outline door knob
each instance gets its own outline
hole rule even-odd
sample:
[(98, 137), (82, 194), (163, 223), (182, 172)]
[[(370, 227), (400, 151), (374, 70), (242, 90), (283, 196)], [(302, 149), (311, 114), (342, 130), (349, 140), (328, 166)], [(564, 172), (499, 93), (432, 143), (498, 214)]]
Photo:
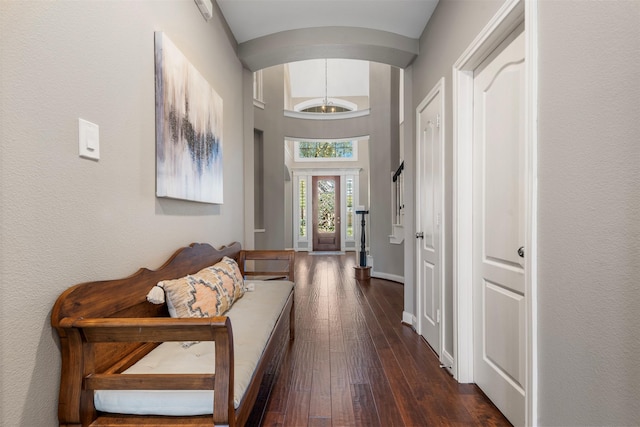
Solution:
[(424, 239), (422, 238), (424, 238), (424, 234), (423, 232), (420, 232), (416, 233), (416, 238)]
[(524, 247), (520, 247), (517, 252), (519, 256), (523, 258), (524, 256)]

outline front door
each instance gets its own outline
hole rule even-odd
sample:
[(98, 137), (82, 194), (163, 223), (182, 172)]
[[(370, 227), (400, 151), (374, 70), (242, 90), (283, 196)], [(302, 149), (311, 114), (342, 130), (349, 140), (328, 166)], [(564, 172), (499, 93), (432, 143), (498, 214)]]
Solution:
[(526, 332), (525, 327), (526, 312), (524, 245), (525, 227), (524, 207), (525, 87), (525, 62), (524, 35), (519, 28), (474, 72), (473, 210), (473, 273), (474, 381), (514, 425), (525, 425)]
[(313, 231), (313, 251), (341, 251), (340, 230), (340, 176), (314, 176), (312, 181)]
[(437, 354), (441, 357), (441, 295), (442, 285), (441, 264), (442, 250), (441, 246), (442, 174), (441, 160), (443, 140), (441, 128), (442, 106), (442, 81), (425, 99), (417, 108), (417, 148), (416, 157), (417, 169), (417, 213), (416, 229), (418, 266), (417, 277), (418, 303), (418, 331)]

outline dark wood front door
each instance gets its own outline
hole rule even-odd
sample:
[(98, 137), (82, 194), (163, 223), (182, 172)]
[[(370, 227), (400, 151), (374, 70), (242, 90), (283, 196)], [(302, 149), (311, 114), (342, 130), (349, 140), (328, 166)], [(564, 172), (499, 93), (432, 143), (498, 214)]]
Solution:
[(337, 251), (341, 250), (340, 233), (340, 176), (314, 176), (312, 181), (313, 213), (313, 251)]

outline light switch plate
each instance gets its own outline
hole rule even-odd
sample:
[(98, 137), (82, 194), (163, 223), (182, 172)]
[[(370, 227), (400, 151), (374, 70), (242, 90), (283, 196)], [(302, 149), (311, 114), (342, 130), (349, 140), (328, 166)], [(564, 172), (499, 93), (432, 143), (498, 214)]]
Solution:
[(79, 118), (79, 153), (80, 157), (96, 160), (100, 159), (99, 140), (99, 127), (98, 125)]

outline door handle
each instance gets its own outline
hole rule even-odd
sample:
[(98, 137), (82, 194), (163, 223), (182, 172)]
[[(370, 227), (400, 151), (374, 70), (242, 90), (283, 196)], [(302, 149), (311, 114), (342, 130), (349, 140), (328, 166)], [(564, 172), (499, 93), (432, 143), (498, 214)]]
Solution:
[(420, 232), (416, 233), (416, 238), (424, 239), (422, 238), (424, 238), (424, 234), (423, 232)]
[(524, 247), (522, 246), (523, 247), (518, 248), (517, 252), (520, 257), (523, 258), (524, 258)]

